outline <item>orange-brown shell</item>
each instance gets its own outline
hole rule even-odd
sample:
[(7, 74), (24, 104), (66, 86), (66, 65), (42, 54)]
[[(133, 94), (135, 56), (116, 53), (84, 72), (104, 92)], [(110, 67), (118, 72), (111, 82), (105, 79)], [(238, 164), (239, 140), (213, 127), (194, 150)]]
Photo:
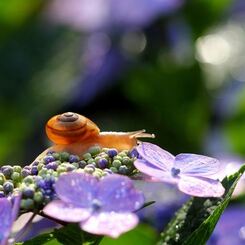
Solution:
[(71, 144), (77, 142), (81, 142), (87, 140), (88, 138), (92, 139), (91, 138), (95, 137), (99, 134), (100, 130), (97, 126), (97, 125), (87, 118), (81, 115), (75, 113), (69, 112), (64, 113), (53, 117), (47, 122), (46, 127), (46, 133), (49, 139), (54, 143), (58, 145), (62, 145)]
[(37, 160), (45, 156), (48, 151), (53, 151), (60, 152), (64, 151), (81, 156), (88, 150), (88, 148), (94, 145), (98, 145), (104, 148), (115, 148), (119, 150), (129, 150), (136, 146), (138, 142), (138, 138), (154, 138), (154, 134), (145, 133), (145, 130), (140, 130), (132, 132), (100, 132), (99, 128), (92, 121), (85, 117), (81, 115), (71, 112), (67, 112), (60, 115), (56, 115), (49, 120), (46, 125), (46, 133), (48, 137), (54, 144), (39, 155), (36, 159)]

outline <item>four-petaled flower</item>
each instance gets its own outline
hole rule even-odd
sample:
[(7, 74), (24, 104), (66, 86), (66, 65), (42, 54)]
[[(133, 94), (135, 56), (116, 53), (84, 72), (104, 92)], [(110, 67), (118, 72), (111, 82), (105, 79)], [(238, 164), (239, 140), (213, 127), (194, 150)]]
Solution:
[(11, 232), (11, 230), (13, 223), (16, 219), (19, 210), (20, 200), (20, 195), (13, 197), (14, 199), (14, 206), (9, 199), (5, 198), (0, 198), (0, 245), (4, 245), (8, 244), (8, 238)]
[(211, 178), (211, 176), (219, 171), (220, 164), (218, 160), (210, 157), (194, 154), (178, 154), (176, 157), (156, 145), (149, 143), (142, 143), (136, 148), (139, 154), (139, 158), (134, 163), (135, 167), (142, 172), (152, 177), (161, 181), (177, 185), (180, 191), (193, 196), (206, 197), (219, 197), (223, 195), (225, 191), (221, 183), (217, 180)]
[(46, 215), (67, 222), (79, 222), (81, 229), (94, 234), (103, 235), (107, 235), (116, 238), (121, 234), (135, 227), (138, 222), (138, 217), (133, 212), (140, 208), (144, 202), (144, 198), (143, 194), (135, 189), (132, 182), (128, 177), (117, 175), (108, 176), (100, 180), (90, 175), (86, 175), (81, 173), (71, 173), (60, 176), (55, 185), (55, 188), (57, 195), (60, 200), (55, 200), (48, 204), (43, 210)]

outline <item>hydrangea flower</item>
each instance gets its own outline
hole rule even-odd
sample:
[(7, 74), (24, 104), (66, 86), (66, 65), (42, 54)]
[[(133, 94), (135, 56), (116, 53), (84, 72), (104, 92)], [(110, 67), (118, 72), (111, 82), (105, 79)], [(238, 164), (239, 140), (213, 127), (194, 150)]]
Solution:
[(16, 219), (18, 213), (20, 202), (20, 195), (15, 197), (14, 198), (14, 205), (12, 205), (10, 200), (6, 198), (0, 198), (0, 245), (4, 245), (8, 244), (8, 238), (10, 234), (13, 223)]
[(177, 185), (179, 190), (189, 195), (203, 197), (219, 197), (223, 195), (225, 190), (222, 185), (218, 180), (212, 179), (209, 177), (219, 171), (220, 166), (220, 162), (216, 159), (202, 155), (181, 153), (175, 156), (155, 145), (150, 143), (142, 143), (136, 148), (139, 154), (139, 158), (134, 163), (135, 167), (142, 172), (158, 180), (169, 183)]
[(107, 235), (116, 238), (121, 234), (135, 227), (138, 222), (138, 217), (133, 212), (140, 208), (144, 202), (144, 197), (142, 193), (138, 191), (133, 187), (133, 182), (128, 177), (117, 175), (111, 175), (99, 180), (93, 176), (80, 173), (72, 173), (61, 175), (55, 185), (55, 189), (58, 197), (61, 200), (55, 200), (49, 203), (43, 210), (46, 215), (67, 222), (79, 222), (81, 229), (94, 234), (103, 235)]

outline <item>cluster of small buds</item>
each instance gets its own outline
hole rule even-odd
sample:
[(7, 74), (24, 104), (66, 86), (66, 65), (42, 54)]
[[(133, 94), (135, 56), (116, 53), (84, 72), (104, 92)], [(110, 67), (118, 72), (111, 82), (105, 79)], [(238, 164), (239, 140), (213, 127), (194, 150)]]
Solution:
[(87, 152), (80, 157), (66, 152), (58, 152), (50, 151), (42, 158), (25, 167), (17, 166), (2, 166), (0, 172), (0, 198), (2, 197), (11, 196), (14, 192), (19, 191), (22, 193), (21, 208), (24, 211), (39, 209), (55, 198), (54, 184), (60, 175), (69, 172), (78, 172), (90, 174), (98, 178), (115, 173), (130, 176), (137, 172), (133, 163), (136, 158), (133, 152), (127, 151), (126, 150), (119, 152), (115, 149), (101, 148), (98, 146), (90, 147)]

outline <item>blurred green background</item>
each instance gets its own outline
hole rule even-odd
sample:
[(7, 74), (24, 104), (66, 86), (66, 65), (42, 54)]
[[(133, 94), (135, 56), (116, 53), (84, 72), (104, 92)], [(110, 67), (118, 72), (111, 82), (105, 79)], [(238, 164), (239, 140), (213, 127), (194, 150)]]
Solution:
[(155, 142), (173, 153), (186, 152), (205, 153), (213, 156), (227, 154), (245, 157), (245, 75), (244, 71), (245, 63), (245, 5), (242, 1), (220, 0), (213, 1), (199, 0), (161, 0), (143, 1), (135, 0), (130, 1), (104, 0), (93, 1), (83, 0), (60, 1), (22, 0), (0, 0), (0, 164), (20, 164), (29, 163), (49, 145), (44, 130), (45, 123), (53, 115), (67, 111), (74, 111), (89, 117), (104, 131), (131, 131), (145, 128), (148, 132), (156, 134)]

